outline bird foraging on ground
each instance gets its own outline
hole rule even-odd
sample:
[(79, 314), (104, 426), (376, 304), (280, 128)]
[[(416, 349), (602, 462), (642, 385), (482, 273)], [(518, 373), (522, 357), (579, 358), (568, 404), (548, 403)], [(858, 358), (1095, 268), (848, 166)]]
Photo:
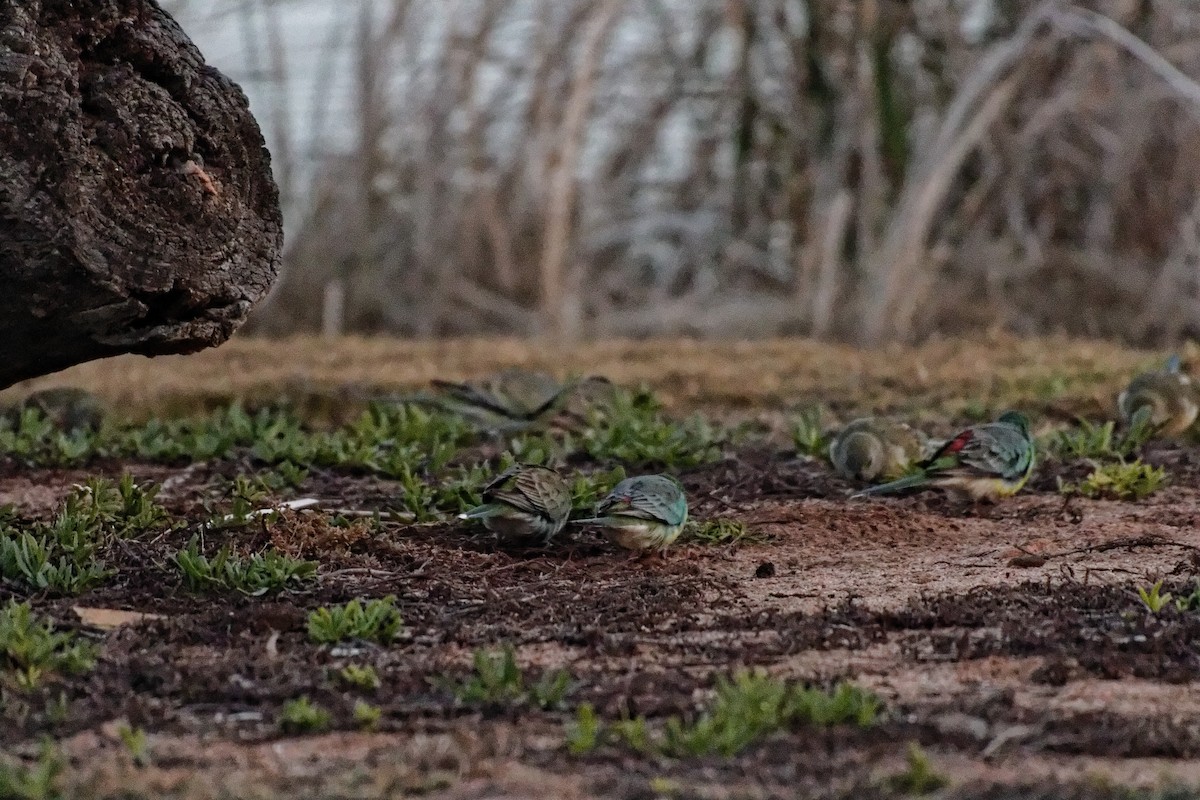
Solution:
[(649, 475), (628, 478), (619, 482), (609, 494), (597, 504), (594, 517), (575, 521), (580, 523), (597, 525), (603, 528), (611, 541), (623, 548), (636, 551), (664, 550), (678, 538), (687, 520), (688, 508), (686, 497), (680, 485), (673, 479), (664, 475)]
[(927, 438), (924, 434), (902, 423), (877, 417), (866, 417), (853, 420), (838, 432), (829, 446), (829, 458), (836, 471), (847, 478), (864, 481), (891, 480), (903, 476), (911, 465), (924, 458)]
[(570, 385), (562, 385), (549, 374), (513, 368), (478, 382), (457, 382), (434, 380), (431, 384), (441, 395), (443, 405), (447, 408), (477, 421), (485, 426), (500, 429), (515, 429), (532, 424), (556, 409)]
[(435, 379), (430, 383), (438, 393), (435, 397), (421, 396), (414, 398), (417, 402), (431, 403), (443, 409), (460, 415), (482, 428), (502, 433), (515, 432), (545, 425), (557, 425), (569, 430), (586, 427), (593, 413), (609, 413), (621, 391), (605, 377), (596, 375), (569, 378), (561, 384), (549, 374), (513, 368), (476, 382), (454, 382)]
[(34, 408), (56, 428), (63, 431), (84, 430), (97, 431), (101, 426), (105, 412), (102, 402), (95, 394), (82, 388), (72, 387), (54, 387), (32, 393), (21, 402), (18, 412)]
[(859, 492), (855, 497), (892, 493), (910, 488), (936, 486), (964, 495), (975, 501), (996, 499), (1013, 495), (1024, 486), (1032, 472), (1036, 461), (1036, 447), (1029, 431), (1028, 420), (1022, 413), (1009, 411), (1001, 415), (997, 421), (967, 428), (946, 442), (927, 459), (919, 463), (914, 474)]
[(501, 541), (516, 543), (539, 543), (545, 546), (565, 525), (571, 509), (571, 490), (561, 476), (552, 469), (532, 464), (517, 464), (502, 473), (482, 489), (483, 504), (460, 515), (460, 519), (477, 519)]
[(1161, 369), (1137, 375), (1118, 396), (1117, 403), (1120, 419), (1124, 425), (1130, 426), (1139, 410), (1145, 408), (1151, 425), (1160, 433), (1167, 436), (1177, 436), (1189, 428), (1195, 421), (1200, 410), (1200, 398), (1197, 393), (1197, 387), (1188, 375), (1182, 371), (1179, 357), (1174, 355), (1169, 358)]

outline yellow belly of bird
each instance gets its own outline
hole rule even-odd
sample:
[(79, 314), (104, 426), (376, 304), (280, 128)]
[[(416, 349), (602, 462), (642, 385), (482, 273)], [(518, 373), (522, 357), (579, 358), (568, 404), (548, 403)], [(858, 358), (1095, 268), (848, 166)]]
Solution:
[(1162, 433), (1168, 436), (1178, 436), (1187, 430), (1196, 420), (1200, 406), (1189, 399), (1184, 398), (1180, 400), (1178, 408), (1172, 409), (1172, 413), (1168, 418), (1162, 429)]
[(1023, 487), (1025, 481), (1010, 482), (998, 477), (972, 476), (945, 476), (934, 481), (935, 485), (966, 496), (975, 501), (986, 500), (993, 500), (1014, 495)]
[(678, 531), (672, 531), (663, 526), (645, 523), (606, 527), (606, 533), (610, 541), (625, 549), (636, 550), (663, 549), (670, 545), (678, 535)]

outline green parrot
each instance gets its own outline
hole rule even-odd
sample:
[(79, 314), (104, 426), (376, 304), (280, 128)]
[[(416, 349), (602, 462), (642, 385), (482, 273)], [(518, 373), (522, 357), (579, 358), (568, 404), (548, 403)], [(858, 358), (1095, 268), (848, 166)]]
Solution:
[(850, 479), (866, 481), (897, 479), (905, 474), (910, 466), (924, 458), (927, 442), (927, 436), (903, 423), (876, 417), (864, 417), (849, 422), (834, 438), (829, 447), (829, 459), (838, 473)]
[(597, 504), (594, 517), (574, 521), (602, 526), (611, 541), (623, 548), (636, 551), (657, 550), (661, 552), (677, 539), (689, 517), (687, 501), (681, 486), (673, 479), (664, 475), (649, 475), (628, 478), (619, 482), (607, 496)]
[(101, 426), (105, 412), (102, 402), (92, 392), (76, 387), (54, 387), (32, 393), (23, 400), (17, 410), (36, 409), (55, 427), (65, 432), (80, 429), (97, 431)]
[(482, 492), (484, 503), (458, 516), (463, 520), (477, 519), (500, 540), (519, 543), (540, 542), (544, 547), (565, 525), (571, 509), (571, 490), (561, 476), (552, 469), (532, 464), (517, 464), (505, 471), (484, 487)]
[(433, 387), (440, 392), (446, 406), (491, 427), (506, 428), (519, 428), (535, 422), (556, 408), (568, 386), (562, 385), (549, 374), (522, 370), (513, 367), (481, 381), (460, 383), (438, 380), (432, 381)]
[(1158, 432), (1167, 436), (1176, 436), (1184, 432), (1195, 422), (1200, 406), (1196, 386), (1188, 375), (1182, 371), (1179, 356), (1173, 355), (1167, 361), (1162, 369), (1137, 375), (1118, 396), (1117, 405), (1121, 421), (1126, 426), (1131, 425), (1137, 412), (1143, 408), (1147, 409), (1150, 422)]
[(937, 486), (965, 495), (975, 501), (997, 499), (1015, 494), (1025, 485), (1033, 470), (1036, 459), (1035, 443), (1030, 433), (1027, 419), (1022, 413), (1010, 411), (1001, 415), (997, 421), (967, 428), (946, 442), (931, 456), (918, 464), (918, 471), (914, 474), (859, 492), (855, 497), (893, 493), (910, 487)]

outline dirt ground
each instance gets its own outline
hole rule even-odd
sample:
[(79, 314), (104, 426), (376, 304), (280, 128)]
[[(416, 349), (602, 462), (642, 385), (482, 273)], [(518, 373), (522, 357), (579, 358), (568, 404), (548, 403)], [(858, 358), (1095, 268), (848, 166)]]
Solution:
[[(1146, 612), (1135, 590), (1164, 578), (1166, 589), (1186, 594), (1200, 574), (1200, 446), (1190, 441), (1153, 443), (1143, 457), (1168, 469), (1168, 486), (1138, 503), (1070, 498), (1057, 493), (1055, 479), (1076, 467), (1046, 462), (1026, 492), (997, 506), (967, 507), (936, 494), (851, 501), (852, 485), (770, 436), (765, 443), (731, 446), (720, 461), (680, 471), (694, 517), (744, 521), (758, 537), (730, 546), (682, 545), (663, 560), (630, 560), (590, 532), (573, 533), (546, 551), (501, 551), (462, 525), (385, 524), (379, 532), (332, 533), (304, 513), (236, 533), (240, 547), (269, 543), (320, 562), (317, 582), (267, 598), (190, 593), (166, 562), (189, 530), (126, 542), (109, 558), (116, 577), (79, 597), (53, 597), (0, 584), (0, 599), (32, 597), (36, 608), (103, 644), (96, 670), (53, 686), (70, 698), (65, 719), (50, 727), (35, 714), (5, 713), (0, 749), (30, 759), (50, 732), (68, 760), (63, 779), (69, 797), (171, 797), (704, 798), (891, 797), (885, 778), (903, 770), (910, 745), (917, 742), (951, 783), (939, 796), (969, 798), (1131, 797), (1127, 790), (1200, 785), (1200, 612)], [(544, 354), (511, 342), (489, 353), (478, 343), (420, 345), (345, 343), (324, 348), (332, 362), (316, 358), (316, 343), (235, 342), (228, 350), (180, 360), (89, 365), (11, 393), (54, 382), (90, 386), (135, 415), (280, 391), (345, 399), (420, 385), (433, 376), (464, 377), (510, 363), (610, 374), (619, 381), (650, 383), (674, 408), (760, 419), (769, 430), (799, 404), (820, 399), (839, 416), (874, 408), (954, 425), (976, 404), (1027, 407), (1043, 425), (1078, 414), (1101, 416), (1115, 386), (1156, 356), (1089, 342), (996, 340), (879, 354), (798, 342), (759, 345), (617, 344)], [(667, 759), (612, 746), (575, 757), (562, 744), (570, 711), (464, 707), (437, 684), (440, 676), (466, 674), (473, 651), (508, 643), (530, 676), (565, 667), (576, 678), (568, 706), (590, 701), (602, 717), (694, 715), (718, 678), (743, 665), (823, 687), (845, 679), (876, 692), (886, 704), (883, 721), (872, 728), (803, 728), (773, 735), (734, 758)], [(0, 464), (0, 500), (31, 516), (48, 516), (75, 483), (96, 474), (164, 483), (160, 499), (177, 517), (196, 518), (212, 480), (238, 468), (222, 462), (181, 465), (103, 462), (81, 469), (33, 469), (10, 459)], [(405, 628), (393, 646), (320, 647), (306, 637), (306, 613), (322, 604), (395, 594)], [(297, 492), (331, 509), (385, 509), (396, 487), (381, 478), (314, 469)], [(366, 697), (384, 711), (378, 732), (355, 732), (354, 694), (329, 679), (330, 671), (351, 662), (373, 664), (383, 685)], [(275, 721), (284, 702), (304, 694), (333, 713), (332, 733), (284, 736)], [(75, 607), (134, 610), (158, 617), (104, 632), (83, 625)], [(124, 723), (147, 731), (149, 764), (135, 765), (116, 731)]]

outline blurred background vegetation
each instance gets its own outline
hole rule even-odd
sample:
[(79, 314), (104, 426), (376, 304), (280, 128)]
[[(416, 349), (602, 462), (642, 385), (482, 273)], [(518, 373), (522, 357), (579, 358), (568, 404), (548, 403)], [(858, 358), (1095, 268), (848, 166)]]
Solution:
[(283, 276), (248, 328), (255, 332), (387, 333), (421, 337), (470, 334), (549, 335), (562, 339), (677, 334), (718, 337), (799, 334), (870, 344), (1000, 328), (1020, 334), (1063, 332), (1159, 345), (1197, 334), (1200, 323), (1200, 3), (1177, 0), (1103, 0), (1082, 4), (1025, 0), (341, 0), (163, 0), (211, 61), (244, 86), (267, 135), (283, 197), (288, 241)]

